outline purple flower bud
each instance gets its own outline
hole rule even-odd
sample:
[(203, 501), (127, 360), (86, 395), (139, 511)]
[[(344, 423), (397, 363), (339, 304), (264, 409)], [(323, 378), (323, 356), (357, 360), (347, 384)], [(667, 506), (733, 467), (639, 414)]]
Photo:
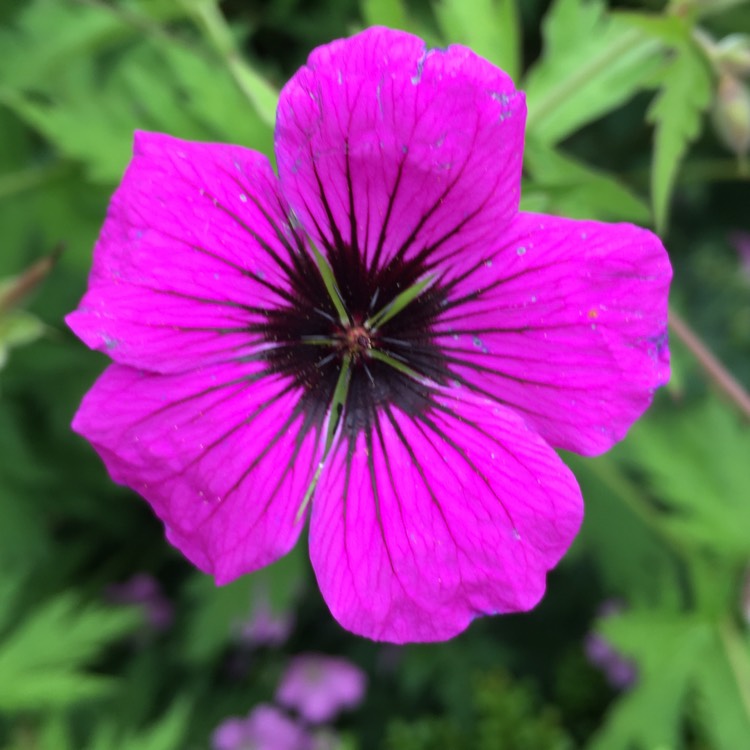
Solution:
[(744, 76), (750, 74), (750, 35), (736, 33), (728, 36), (718, 42), (715, 48), (715, 61), (727, 72), (739, 76)]
[(714, 125), (717, 135), (730, 150), (739, 156), (745, 156), (750, 149), (750, 91), (743, 82), (731, 75), (726, 74), (721, 76), (712, 112)]

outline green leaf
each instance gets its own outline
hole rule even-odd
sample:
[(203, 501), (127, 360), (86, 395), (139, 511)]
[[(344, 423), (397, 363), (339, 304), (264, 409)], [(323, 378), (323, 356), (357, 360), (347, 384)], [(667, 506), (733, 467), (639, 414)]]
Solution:
[(544, 48), (542, 57), (529, 72), (524, 85), (528, 101), (528, 132), (541, 143), (555, 144), (587, 123), (626, 103), (636, 92), (650, 85), (656, 71), (663, 65), (662, 44), (657, 40), (613, 14), (608, 14), (599, 0), (557, 0), (544, 20)]
[(740, 423), (733, 411), (713, 398), (709, 398), (697, 406), (660, 413), (660, 419), (643, 420), (632, 429), (626, 447), (631, 465), (645, 474), (650, 487), (664, 511), (659, 513), (658, 522), (667, 532), (688, 546), (708, 550), (714, 555), (741, 563), (750, 556), (750, 474), (747, 470), (747, 461), (750, 454), (750, 431)]
[(638, 675), (635, 686), (616, 703), (587, 750), (648, 750), (678, 747), (683, 714), (683, 707), (695, 669), (710, 647), (712, 635), (711, 626), (702, 620), (687, 616), (648, 612), (629, 612), (622, 615), (601, 620), (600, 632), (616, 650), (637, 661)]
[(402, 0), (362, 0), (361, 5), (361, 11), (366, 26), (375, 26), (380, 25), (398, 29), (408, 30), (412, 30), (405, 4)]
[(584, 459), (572, 454), (566, 454), (565, 460), (574, 472), (587, 502), (586, 515), (575, 549), (594, 557), (598, 574), (608, 595), (624, 597), (632, 606), (677, 606), (680, 600), (681, 569), (678, 558), (657, 532), (658, 517), (644, 501), (643, 493), (639, 485), (632, 481), (616, 458), (616, 452), (596, 458)]
[(0, 710), (11, 711), (36, 710), (54, 707), (59, 708), (103, 696), (112, 688), (112, 681), (107, 677), (86, 671), (85, 667), (110, 644), (133, 632), (140, 626), (142, 619), (138, 611), (123, 609), (109, 609), (94, 605), (83, 606), (73, 595), (63, 594), (39, 607), (18, 626), (0, 640), (0, 706)]
[(531, 189), (538, 200), (544, 199), (542, 211), (574, 218), (589, 218), (614, 221), (630, 221), (642, 224), (649, 224), (651, 216), (648, 204), (613, 176), (593, 168), (550, 146), (538, 143), (533, 138), (527, 140), (524, 157), (524, 164), (531, 178)]
[(160, 720), (140, 732), (130, 731), (123, 733), (114, 720), (103, 721), (94, 733), (91, 743), (87, 746), (87, 750), (182, 750), (185, 746), (185, 740), (190, 720), (191, 713), (194, 709), (190, 701), (183, 697), (175, 702)]
[[(87, 6), (80, 26), (91, 33), (65, 46), (67, 60), (29, 85), (10, 76), (0, 87), (0, 101), (50, 142), (65, 158), (83, 163), (91, 180), (104, 183), (117, 183), (130, 156), (133, 131), (138, 128), (164, 131), (187, 139), (237, 142), (269, 153), (272, 145), (272, 125), (266, 122), (269, 107), (274, 109), (277, 94), (274, 88), (255, 110), (249, 104), (236, 82), (236, 70), (229, 70), (201, 38), (187, 41), (167, 33), (133, 2), (120, 6)], [(40, 20), (44, 14), (30, 12), (24, 54), (34, 60), (44, 55), (54, 31)], [(60, 24), (70, 23), (80, 15), (80, 3), (63, 0), (53, 15)], [(45, 9), (49, 0), (37, 0), (32, 7)]]
[[(624, 750), (681, 747), (682, 728), (688, 723), (693, 730), (700, 727), (712, 741), (711, 747), (717, 750), (733, 750), (743, 746), (750, 735), (750, 684), (738, 682), (737, 665), (730, 662), (731, 650), (727, 648), (725, 634), (737, 639), (744, 667), (750, 656), (746, 637), (734, 633), (728, 626), (685, 613), (634, 611), (600, 621), (600, 631), (615, 650), (635, 660), (639, 669), (636, 684), (615, 703), (604, 724), (589, 746), (589, 750)], [(698, 712), (689, 711), (686, 701), (697, 696)]]
[[(6, 30), (0, 30), (0, 80), (4, 86), (18, 90), (32, 87), (36, 90), (45, 86), (52, 91), (59, 77), (65, 73), (65, 68), (74, 60), (84, 60), (140, 34), (148, 27), (155, 28), (156, 22), (170, 20), (183, 14), (173, 0), (125, 0), (109, 10), (90, 4), (73, 0), (34, 0), (25, 4), (22, 10)], [(142, 17), (140, 28), (123, 20)], [(139, 10), (148, 10), (148, 15), (141, 16)]]
[(520, 73), (520, 51), (521, 43), (519, 18), (515, 0), (475, 0), (469, 3), (464, 0), (443, 0), (436, 6), (435, 11), (442, 33), (446, 39), (469, 46), (473, 51), (491, 61), (505, 71), (516, 81)]
[[(750, 660), (750, 651), (746, 637), (737, 637), (727, 625), (715, 633), (707, 652), (697, 665), (695, 673), (695, 683), (697, 711), (696, 718), (711, 747), (717, 750), (737, 750), (750, 735), (750, 705), (746, 703), (750, 690), (749, 675), (735, 672), (739, 661), (746, 666)], [(745, 652), (735, 655), (733, 668), (733, 645), (726, 646), (736, 638), (736, 648)], [(741, 691), (740, 680), (744, 681), (745, 701)]]
[(655, 125), (654, 140), (654, 152), (651, 175), (652, 198), (657, 231), (663, 233), (667, 225), (669, 204), (678, 169), (690, 143), (701, 133), (703, 116), (711, 101), (712, 85), (710, 73), (700, 50), (685, 31), (686, 35), (682, 44), (675, 48), (674, 56), (662, 72), (659, 92), (648, 112), (648, 120)]

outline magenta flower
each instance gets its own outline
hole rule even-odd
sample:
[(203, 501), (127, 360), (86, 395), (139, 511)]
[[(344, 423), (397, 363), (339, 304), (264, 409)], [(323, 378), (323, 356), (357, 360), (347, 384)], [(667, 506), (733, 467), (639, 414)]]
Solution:
[(506, 74), (460, 45), (432, 51), (410, 34), (377, 28), (319, 48), (281, 91), (275, 136), (278, 179), (265, 156), (237, 146), (191, 143), (148, 132), (136, 135), (134, 157), (113, 200), (95, 252), (88, 293), (67, 321), (84, 342), (115, 360), (86, 396), (72, 424), (101, 454), (112, 477), (142, 494), (165, 524), (168, 540), (222, 584), (282, 557), (296, 542), (309, 513), (309, 551), (322, 594), (339, 623), (358, 634), (394, 642), (439, 640), (460, 633), (476, 616), (530, 609), (543, 595), (546, 574), (566, 552), (582, 521), (579, 486), (553, 448), (598, 455), (622, 437), (669, 376), (665, 303), (672, 269), (657, 237), (632, 225), (570, 220), (518, 212), (525, 115), (525, 99)]
[(304, 654), (293, 659), (283, 676), (276, 692), (276, 700), (281, 704), (297, 710), (307, 721), (316, 724), (332, 720), (344, 709), (354, 708), (360, 704), (364, 697), (366, 685), (366, 676), (360, 668), (345, 659), (316, 654)]
[(230, 717), (217, 727), (212, 736), (212, 750), (312, 750), (315, 746), (314, 739), (306, 730), (275, 707), (265, 704), (260, 704), (251, 711), (247, 718)]

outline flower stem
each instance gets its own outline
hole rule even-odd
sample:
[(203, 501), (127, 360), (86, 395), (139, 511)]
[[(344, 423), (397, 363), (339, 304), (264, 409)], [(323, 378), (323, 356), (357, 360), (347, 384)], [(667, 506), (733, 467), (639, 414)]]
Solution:
[(750, 656), (747, 645), (735, 626), (730, 620), (726, 619), (719, 625), (719, 631), (729, 665), (736, 682), (737, 687), (746, 714), (750, 719)]
[(238, 87), (260, 117), (267, 125), (274, 126), (278, 91), (248, 65), (238, 50), (233, 36), (215, 0), (181, 0), (181, 4), (196, 20), (223, 61)]
[(701, 366), (712, 381), (736, 406), (746, 418), (750, 419), (750, 395), (709, 349), (681, 316), (671, 307), (669, 313), (669, 319), (670, 327), (674, 333), (685, 345)]
[(0, 175), (0, 199), (6, 199), (35, 188), (46, 185), (67, 175), (70, 171), (66, 164), (59, 162), (53, 162), (40, 167), (38, 166), (31, 167), (15, 172)]
[[(527, 133), (533, 133), (537, 123), (555, 116), (556, 110), (578, 92), (580, 88), (613, 62), (632, 50), (641, 40), (639, 33), (634, 29), (622, 35), (618, 40), (599, 55), (591, 58), (572, 75), (541, 97), (529, 102), (527, 117)], [(655, 41), (644, 46), (640, 53), (644, 57), (658, 51), (659, 43)]]

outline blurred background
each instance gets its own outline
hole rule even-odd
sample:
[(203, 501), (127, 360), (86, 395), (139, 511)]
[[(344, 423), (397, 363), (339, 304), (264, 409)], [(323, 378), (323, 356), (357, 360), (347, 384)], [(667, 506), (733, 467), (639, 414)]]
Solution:
[[(750, 398), (750, 3), (734, 0), (606, 1), (596, 0), (92, 0), (4, 0), (0, 5), (0, 748), (7, 750), (295, 750), (431, 750), (461, 748), (484, 750), (739, 750), (750, 747)], [(582, 485), (588, 514), (576, 545), (549, 578), (547, 597), (532, 614), (478, 620), (461, 636), (445, 644), (394, 647), (354, 638), (334, 622), (318, 592), (303, 544), (276, 565), (219, 589), (166, 544), (161, 526), (138, 496), (112, 483), (94, 452), (68, 428), (80, 399), (107, 362), (74, 338), (62, 321), (84, 292), (93, 246), (110, 197), (129, 158), (134, 128), (157, 130), (184, 138), (237, 143), (272, 154), (276, 92), (315, 46), (375, 24), (404, 28), (437, 45), (462, 42), (510, 72), (529, 100), (523, 208), (570, 216), (639, 223), (660, 232), (676, 270), (672, 296), (673, 381), (623, 443), (597, 460), (565, 455)]]

